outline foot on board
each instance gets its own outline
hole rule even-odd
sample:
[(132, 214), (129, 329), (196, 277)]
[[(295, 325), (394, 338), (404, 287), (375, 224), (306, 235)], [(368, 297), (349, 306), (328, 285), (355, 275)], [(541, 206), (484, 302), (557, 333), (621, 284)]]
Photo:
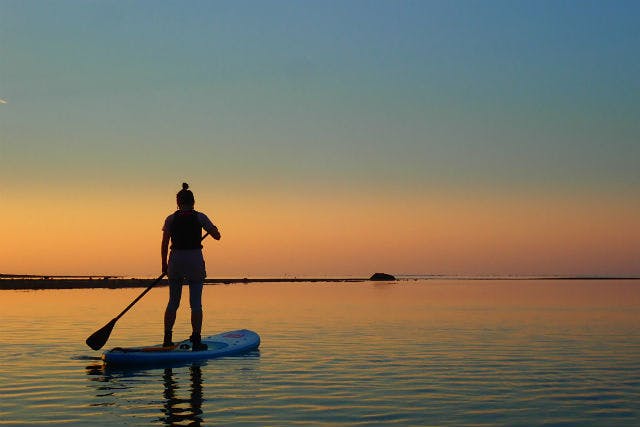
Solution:
[(208, 349), (208, 348), (207, 344), (201, 343), (194, 343), (192, 347), (192, 351), (204, 351)]
[(207, 345), (202, 343), (201, 340), (201, 336), (199, 335), (195, 335), (195, 334), (190, 337), (190, 341), (192, 342), (192, 351), (203, 351), (208, 349)]
[(165, 331), (164, 338), (162, 346), (165, 347), (172, 347), (175, 345), (172, 341), (172, 332), (170, 331)]

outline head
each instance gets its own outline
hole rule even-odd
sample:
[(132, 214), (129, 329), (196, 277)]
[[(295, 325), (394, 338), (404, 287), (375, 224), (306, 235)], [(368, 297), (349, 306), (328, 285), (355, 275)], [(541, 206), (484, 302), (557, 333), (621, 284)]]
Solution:
[(189, 186), (186, 182), (182, 184), (182, 189), (177, 193), (176, 198), (177, 204), (180, 209), (191, 209), (194, 207), (195, 201), (193, 193), (189, 189), (188, 191)]

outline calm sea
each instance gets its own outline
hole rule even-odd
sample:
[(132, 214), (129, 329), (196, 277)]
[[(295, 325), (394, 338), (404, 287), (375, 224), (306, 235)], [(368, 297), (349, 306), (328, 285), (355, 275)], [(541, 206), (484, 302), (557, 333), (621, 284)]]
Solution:
[[(142, 289), (103, 290), (0, 291), (0, 425), (241, 425), (264, 426), (317, 425), (473, 425), (640, 426), (640, 281), (495, 280), (409, 280), (392, 283), (286, 283), (221, 285), (205, 287), (205, 331), (209, 334), (240, 328), (254, 329), (263, 337), (260, 352), (182, 366), (129, 370), (104, 369), (98, 356), (84, 344), (84, 339), (123, 309)], [(106, 347), (154, 343), (162, 339), (162, 316), (168, 288), (154, 289), (118, 322)], [(189, 336), (188, 309), (182, 307), (176, 324), (176, 338)]]

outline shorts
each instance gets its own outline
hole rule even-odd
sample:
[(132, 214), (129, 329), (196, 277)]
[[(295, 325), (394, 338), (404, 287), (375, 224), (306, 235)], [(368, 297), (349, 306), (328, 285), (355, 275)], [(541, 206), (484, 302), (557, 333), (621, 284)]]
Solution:
[(176, 311), (180, 304), (182, 291), (182, 287), (185, 282), (189, 285), (189, 292), (190, 306), (192, 311), (202, 311), (202, 303), (201, 298), (203, 285), (206, 274), (204, 258), (200, 249), (194, 249), (190, 250), (172, 250), (169, 256), (167, 273), (169, 284), (170, 295), (167, 307), (168, 310)]

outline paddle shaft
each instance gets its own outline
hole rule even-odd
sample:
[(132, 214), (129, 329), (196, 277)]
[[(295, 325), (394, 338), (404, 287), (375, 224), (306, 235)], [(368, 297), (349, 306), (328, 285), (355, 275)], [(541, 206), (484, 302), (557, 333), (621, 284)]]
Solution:
[[(116, 321), (124, 315), (128, 311), (143, 297), (165, 277), (166, 273), (163, 272), (154, 282), (150, 285), (137, 297), (118, 315), (112, 320)], [(202, 236), (201, 241), (205, 239), (209, 234), (208, 232)]]

